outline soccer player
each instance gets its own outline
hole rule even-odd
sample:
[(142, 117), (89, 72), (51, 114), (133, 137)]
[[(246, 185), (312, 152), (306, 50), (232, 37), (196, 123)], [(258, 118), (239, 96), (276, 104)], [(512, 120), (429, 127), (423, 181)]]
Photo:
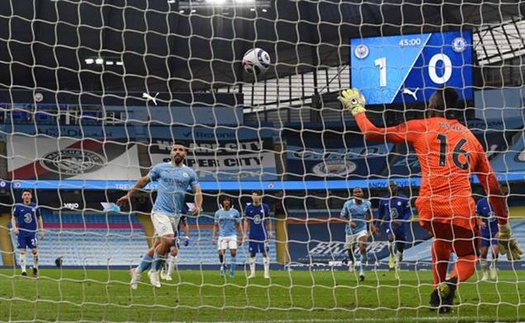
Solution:
[(388, 186), (390, 193), (381, 198), (378, 208), (379, 218), (382, 224), (386, 222), (387, 226), (386, 232), (388, 236), (389, 262), (389, 267), (398, 269), (402, 258), (407, 238), (406, 233), (407, 222), (410, 218), (412, 214), (408, 197), (406, 195), (399, 193), (399, 189), (396, 182), (390, 181)]
[(150, 267), (152, 268), (148, 273), (151, 284), (157, 288), (161, 288), (159, 273), (165, 259), (166, 255), (173, 245), (175, 237), (174, 232), (176, 231), (181, 215), (186, 193), (189, 187), (191, 187), (195, 196), (195, 207), (191, 214), (196, 216), (199, 214), (202, 206), (202, 192), (198, 180), (196, 172), (184, 164), (184, 160), (187, 154), (185, 147), (179, 144), (173, 144), (170, 154), (171, 161), (160, 163), (154, 166), (146, 176), (140, 178), (132, 189), (125, 195), (118, 199), (116, 203), (120, 206), (129, 201), (135, 191), (142, 189), (151, 181), (157, 181), (158, 185), (157, 197), (153, 206), (151, 214), (151, 218), (155, 231), (157, 237), (155, 245), (144, 255), (138, 267), (132, 270), (132, 278), (130, 284), (132, 289), (136, 289), (142, 272)]
[[(160, 273), (160, 277), (165, 280), (170, 281), (172, 280), (172, 274), (175, 268), (178, 258), (178, 251), (180, 248), (180, 241), (185, 247), (189, 246), (190, 241), (189, 232), (189, 228), (187, 220), (187, 215), (183, 215), (180, 219), (176, 233), (177, 234), (169, 253), (168, 258), (162, 269)], [(184, 234), (184, 236), (181, 240), (181, 235), (182, 231)]]
[(490, 279), (497, 279), (497, 268), (499, 252), (498, 239), (499, 232), (498, 227), (496, 214), (493, 212), (491, 207), (487, 198), (486, 197), (479, 200), (476, 205), (476, 212), (478, 216), (478, 225), (480, 229), (480, 235), (481, 239), (480, 244), (480, 262), (483, 273), (481, 281), (486, 281), (488, 278), (487, 256), (489, 247), (491, 247), (492, 255), (492, 260), (490, 264)]
[[(475, 271), (476, 263), (476, 226), (475, 203), (472, 197), (470, 177), (475, 174), (489, 197), (490, 202), (497, 214), (501, 237), (505, 243), (508, 259), (519, 260), (523, 251), (512, 234), (508, 220), (508, 212), (503, 194), (482, 146), (469, 129), (453, 119), (451, 111), (455, 106), (459, 96), (454, 89), (444, 88), (436, 91), (430, 98), (425, 119), (408, 121), (397, 126), (385, 128), (376, 127), (365, 115), (365, 97), (355, 89), (349, 89), (342, 92), (338, 98), (346, 109), (354, 116), (358, 126), (367, 140), (398, 143), (410, 143), (416, 151), (422, 174), (420, 192), (415, 204), (419, 213), (419, 224), (434, 237), (431, 249), (432, 257), (432, 268), (435, 288), (431, 294), (430, 305), (432, 309), (438, 309), (443, 313), (450, 312), (457, 286), (471, 277)], [(455, 252), (458, 258), (452, 277), (446, 281), (446, 271), (451, 252)]]
[[(212, 232), (212, 243), (217, 245), (220, 264), (220, 275), (225, 276), (225, 268), (224, 261), (226, 249), (230, 249), (231, 260), (230, 273), (230, 277), (234, 277), (236, 262), (237, 245), (238, 246), (242, 245), (242, 241), (243, 233), (242, 235), (241, 217), (239, 211), (238, 211), (232, 207), (232, 201), (230, 197), (224, 196), (221, 200), (221, 208), (216, 211), (214, 218), (214, 224)], [(216, 237), (218, 231), (218, 241)]]
[(349, 261), (349, 270), (354, 271), (354, 256), (353, 252), (357, 243), (359, 247), (360, 255), (359, 277), (360, 281), (364, 281), (365, 278), (364, 265), (367, 261), (367, 243), (369, 236), (368, 224), (370, 224), (372, 232), (377, 233), (378, 231), (372, 220), (373, 218), (370, 201), (363, 198), (364, 194), (362, 189), (356, 186), (353, 190), (353, 198), (344, 203), (343, 207), (339, 216), (346, 221), (345, 231), (346, 235), (346, 239), (344, 248), (347, 249)]
[(38, 279), (38, 264), (39, 260), (36, 233), (38, 231), (42, 240), (45, 236), (43, 220), (38, 207), (32, 200), (32, 194), (31, 190), (24, 189), (21, 196), (22, 200), (22, 203), (16, 203), (13, 209), (11, 220), (12, 230), (15, 235), (17, 235), (17, 247), (20, 254), (21, 276), (27, 276), (26, 263), (26, 248), (32, 249), (33, 259), (33, 277)]
[(252, 203), (248, 205), (245, 211), (244, 226), (244, 240), (249, 240), (249, 247), (250, 257), (249, 261), (250, 265), (250, 274), (247, 279), (255, 278), (256, 256), (257, 253), (261, 253), (263, 256), (264, 278), (269, 280), (270, 276), (269, 272), (270, 262), (268, 252), (268, 238), (273, 238), (273, 230), (271, 220), (269, 215), (270, 211), (268, 204), (262, 203), (261, 192), (259, 191), (252, 191)]

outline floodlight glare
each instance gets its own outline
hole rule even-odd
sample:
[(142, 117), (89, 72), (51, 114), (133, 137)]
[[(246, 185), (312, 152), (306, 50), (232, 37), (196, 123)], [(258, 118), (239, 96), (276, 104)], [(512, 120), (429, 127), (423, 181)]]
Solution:
[(95, 63), (100, 65), (104, 63), (104, 59), (100, 58), (97, 58), (95, 61)]
[(86, 59), (85, 58), (85, 63), (88, 64), (93, 64), (94, 63), (94, 59), (90, 58)]

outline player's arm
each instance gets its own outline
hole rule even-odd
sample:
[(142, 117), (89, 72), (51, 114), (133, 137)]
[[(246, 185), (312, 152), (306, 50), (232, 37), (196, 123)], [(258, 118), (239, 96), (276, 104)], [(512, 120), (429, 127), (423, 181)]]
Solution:
[(384, 225), (385, 211), (385, 207), (383, 203), (381, 202), (384, 200), (380, 199), (378, 209), (377, 224), (375, 224), (379, 227), (381, 227)]
[(405, 141), (409, 141), (409, 137), (417, 134), (424, 130), (420, 121), (416, 120), (410, 121), (394, 127), (382, 128), (377, 127), (370, 121), (366, 115), (366, 111), (365, 107), (366, 101), (365, 97), (356, 89), (349, 89), (342, 92), (338, 98), (345, 108), (350, 111), (355, 118), (358, 126), (365, 137), (365, 139), (372, 141), (382, 141), (386, 140), (395, 143), (401, 143)]
[(215, 221), (212, 230), (212, 235), (211, 239), (213, 244), (216, 244), (217, 242), (216, 235), (219, 228), (218, 215), (216, 212), (215, 217)]
[(405, 199), (404, 200), (404, 209), (403, 218), (402, 216), (403, 223), (408, 223), (408, 222), (412, 216), (412, 210), (410, 204), (410, 202), (408, 198), (407, 198)]
[(200, 185), (196, 184), (193, 188), (195, 207), (192, 213), (194, 216), (198, 216), (200, 213), (202, 209), (202, 204), (203, 200), (202, 195), (202, 191)]
[(36, 210), (36, 214), (38, 221), (38, 226), (41, 240), (42, 239), (44, 239), (45, 235), (43, 220), (43, 219), (40, 212), (38, 208)]
[(268, 226), (266, 228), (266, 232), (268, 232), (268, 236), (269, 238), (273, 238), (273, 225), (272, 220), (269, 216), (266, 220), (268, 224)]
[(340, 214), (340, 219), (349, 224), (351, 228), (354, 228), (356, 226), (354, 222), (351, 221), (350, 213), (346, 204), (346, 202), (343, 206), (343, 207)]
[(13, 233), (16, 235), (20, 234), (19, 233), (19, 230), (17, 226), (16, 215), (16, 209), (14, 209), (11, 219), (11, 224)]
[(238, 244), (239, 246), (242, 245), (244, 236), (243, 229), (242, 220), (240, 216), (240, 213), (237, 212), (237, 218), (236, 225), (235, 223), (238, 233)]
[(489, 202), (496, 214), (499, 228), (499, 237), (498, 241), (501, 254), (507, 254), (508, 260), (520, 260), (523, 253), (521, 247), (513, 235), (512, 231), (508, 222), (508, 211), (506, 204), (505, 197), (489, 163), (482, 146), (477, 141), (477, 151), (475, 152), (477, 159), (476, 167), (475, 171), (480, 182), (488, 196)]
[(477, 150), (475, 154), (477, 162), (477, 166), (474, 170), (480, 183), (483, 187), (488, 197), (489, 202), (497, 216), (498, 224), (503, 225), (507, 224), (508, 218), (508, 210), (506, 204), (506, 199), (489, 162), (482, 147), (478, 141), (477, 146)]
[(247, 209), (245, 212), (245, 215), (243, 219), (244, 233), (243, 241), (244, 240), (248, 240), (249, 224), (249, 220), (247, 216)]
[(141, 177), (131, 189), (123, 196), (117, 200), (116, 205), (120, 206), (124, 205), (129, 202), (130, 199), (136, 191), (138, 191), (145, 187), (151, 180), (151, 178), (147, 175), (148, 176)]
[(379, 235), (379, 229), (376, 227), (373, 214), (371, 208), (370, 206), (365, 216), (365, 219), (369, 222), (370, 226), (370, 231), (371, 229), (372, 233)]
[(481, 209), (480, 203), (479, 200), (476, 204), (476, 222), (479, 227), (484, 228), (486, 226), (484, 222), (483, 221), (483, 217), (480, 211)]

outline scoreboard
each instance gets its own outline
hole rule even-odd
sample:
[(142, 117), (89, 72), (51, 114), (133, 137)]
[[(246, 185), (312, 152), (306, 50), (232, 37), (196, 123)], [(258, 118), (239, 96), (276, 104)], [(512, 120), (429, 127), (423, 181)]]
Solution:
[(473, 70), (472, 33), (466, 29), (462, 31), (444, 32), (350, 39), (350, 45), (351, 86), (360, 90), (366, 98), (368, 104), (418, 103), (427, 101), (437, 88), (450, 87), (457, 89), (461, 100), (473, 100)]

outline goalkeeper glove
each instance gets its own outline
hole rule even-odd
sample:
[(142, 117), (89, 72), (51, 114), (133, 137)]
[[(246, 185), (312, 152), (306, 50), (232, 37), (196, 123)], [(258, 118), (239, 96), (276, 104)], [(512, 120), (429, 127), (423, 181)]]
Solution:
[(366, 111), (365, 106), (366, 101), (364, 96), (356, 89), (349, 89), (342, 91), (340, 96), (338, 96), (338, 100), (343, 104), (343, 106), (351, 112), (353, 116)]
[(511, 232), (510, 226), (507, 222), (507, 224), (499, 226), (499, 235), (498, 242), (501, 254), (503, 255), (507, 254), (507, 259), (511, 261), (520, 260), (523, 252), (520, 246)]
[(190, 238), (189, 236), (185, 236), (183, 241), (183, 245), (186, 247), (189, 246), (190, 242)]

